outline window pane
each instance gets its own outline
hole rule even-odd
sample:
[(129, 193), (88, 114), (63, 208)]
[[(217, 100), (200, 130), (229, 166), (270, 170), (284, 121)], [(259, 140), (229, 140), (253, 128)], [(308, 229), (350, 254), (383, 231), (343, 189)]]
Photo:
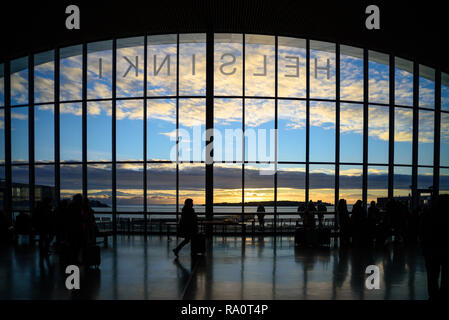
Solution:
[(449, 194), (449, 169), (440, 169), (440, 179), (439, 184), (440, 194)]
[(55, 188), (54, 169), (55, 171), (54, 165), (35, 165), (35, 202), (43, 201), (47, 198), (55, 202)]
[(363, 171), (362, 166), (357, 166), (341, 165), (340, 168), (339, 185), (340, 183), (339, 198), (341, 199), (345, 199), (348, 204), (353, 204), (358, 200), (362, 200), (362, 179)]
[(395, 164), (412, 164), (412, 146), (413, 124), (413, 112), (411, 109), (399, 108), (395, 107), (395, 145), (394, 149), (395, 154), (394, 159)]
[(11, 105), (20, 105), (28, 103), (28, 58), (24, 57), (11, 61), (11, 74), (10, 78), (11, 92)]
[(394, 187), (393, 194), (394, 192), (394, 197), (409, 197), (411, 193), (412, 175), (412, 168), (410, 167), (394, 167)]
[(374, 201), (379, 202), (379, 198), (388, 198), (388, 166), (368, 166), (367, 189), (367, 196), (368, 202)]
[(142, 212), (143, 210), (143, 164), (117, 164), (116, 176), (117, 182), (117, 198), (116, 202), (117, 206), (117, 211), (122, 212)]
[(297, 97), (306, 98), (306, 39), (301, 39), (282, 37), (278, 37), (278, 96), (283, 97)]
[(112, 212), (112, 166), (108, 164), (96, 164), (94, 165), (87, 165), (87, 175), (88, 197), (91, 204), (96, 212)]
[(60, 165), (60, 195), (61, 199), (71, 199), (76, 194), (82, 194), (82, 165)]
[(242, 141), (243, 137), (242, 132), (242, 118), (243, 114), (242, 101), (241, 99), (214, 99), (214, 162), (225, 161), (242, 161)]
[(335, 198), (335, 165), (309, 165), (309, 179), (310, 183), (309, 188), (309, 200), (315, 203), (319, 201), (325, 202), (323, 204), (333, 205)]
[(12, 108), (11, 111), (11, 158), (12, 162), (28, 162), (29, 157), (28, 156), (28, 107), (21, 107), (19, 108)]
[(266, 166), (258, 164), (245, 164), (244, 173), (244, 199), (245, 205), (244, 209), (245, 213), (256, 213), (258, 204), (262, 202), (270, 202), (265, 204), (264, 203), (265, 212), (274, 213), (273, 201), (274, 203), (274, 175), (271, 171), (266, 171)]
[(363, 162), (363, 105), (357, 104), (350, 104), (342, 103), (340, 106), (340, 162), (346, 162), (359, 163)]
[(434, 145), (434, 111), (429, 111), (419, 110), (419, 119), (418, 150), (418, 165), (433, 165)]
[(179, 84), (180, 95), (196, 95), (204, 96), (206, 92), (206, 38), (205, 34), (180, 34), (179, 37), (179, 77), (180, 75)]
[(369, 101), (371, 102), (389, 104), (389, 55), (380, 53), (373, 51), (369, 51), (368, 73), (369, 91)]
[(34, 120), (34, 124), (35, 146), (34, 145), (35, 153), (35, 162), (44, 161), (54, 161), (54, 105), (40, 105), (34, 107), (35, 116)]
[(310, 41), (310, 98), (335, 99), (335, 50), (335, 44), (331, 43), (315, 41)]
[(139, 97), (143, 96), (144, 61), (144, 37), (134, 37), (136, 38), (118, 39), (117, 42), (117, 76), (116, 74), (117, 97)]
[(305, 202), (305, 165), (295, 164), (283, 164), (278, 166), (277, 175), (277, 198), (278, 212), (286, 211), (293, 212), (297, 212), (297, 205), (292, 208), (292, 204), (284, 203), (282, 202), (286, 201)]
[(179, 99), (179, 159), (181, 161), (202, 161), (205, 157), (204, 151), (205, 141), (202, 136), (205, 134), (205, 99)]
[(147, 196), (148, 212), (168, 212), (176, 212), (176, 164), (161, 164), (151, 163), (147, 165)]
[(117, 161), (136, 160), (143, 160), (143, 100), (124, 100), (122, 101), (117, 101), (117, 109), (116, 113), (117, 121), (116, 135), (117, 153)]
[(194, 204), (194, 208), (197, 213), (204, 213), (205, 207), (204, 208), (205, 200), (205, 165), (198, 163), (196, 164), (179, 164), (179, 212), (181, 212), (185, 199), (189, 198), (193, 199)]
[(26, 166), (11, 166), (12, 178), (12, 208), (16, 210), (29, 210), (29, 168), (26, 164)]
[(245, 96), (274, 96), (275, 90), (275, 39), (273, 36), (251, 35), (245, 35)]
[(335, 162), (335, 104), (332, 102), (316, 102), (312, 101), (310, 104), (310, 161), (331, 162)]
[(112, 161), (112, 105), (110, 101), (98, 102), (87, 102), (87, 157), (88, 161)]
[(440, 138), (440, 165), (443, 166), (449, 166), (449, 113), (441, 113), (441, 117)]
[(284, 100), (278, 100), (278, 161), (292, 161), (303, 162), (305, 161), (306, 137), (306, 101)]
[(434, 109), (435, 103), (435, 70), (426, 66), (420, 65), (419, 68), (419, 107)]
[(413, 104), (413, 62), (399, 58), (395, 58), (395, 105), (412, 106)]
[(152, 99), (147, 101), (147, 156), (148, 160), (176, 160), (176, 100), (172, 99)]
[(388, 163), (389, 155), (389, 108), (387, 107), (370, 105), (368, 111), (368, 163)]
[(441, 73), (441, 110), (449, 111), (449, 74), (443, 73)]
[(243, 77), (242, 76), (243, 63), (242, 56), (242, 44), (243, 38), (241, 34), (215, 34), (214, 53), (214, 94), (217, 95), (228, 96), (232, 95), (237, 96), (241, 96), (243, 87), (242, 82)]
[(60, 101), (65, 101), (82, 100), (82, 45), (78, 45), (60, 49)]
[(358, 101), (363, 101), (363, 49), (341, 45), (340, 48), (340, 100)]
[(62, 162), (75, 161), (82, 161), (82, 109), (80, 104), (60, 104), (60, 158)]
[(49, 102), (53, 102), (54, 100), (54, 50), (34, 55), (34, 103)]
[(148, 44), (147, 49), (148, 87), (148, 96), (161, 96), (176, 95), (176, 88), (177, 42), (177, 35), (157, 35), (153, 36), (148, 36), (147, 41)]
[(418, 189), (428, 189), (433, 187), (433, 168), (425, 168), (419, 167), (418, 170), (418, 177), (417, 181), (418, 185)]
[(275, 120), (275, 105), (273, 100), (246, 99), (245, 106), (245, 160), (250, 161), (275, 161)]
[(89, 43), (87, 47), (88, 54), (87, 59), (87, 98), (90, 99), (112, 98), (112, 41), (108, 41)]
[[(242, 164), (214, 164), (214, 182), (213, 180), (214, 188), (214, 213), (223, 212), (221, 213), (240, 214), (242, 209), (241, 205), (242, 199)], [(223, 206), (224, 202), (228, 205)]]

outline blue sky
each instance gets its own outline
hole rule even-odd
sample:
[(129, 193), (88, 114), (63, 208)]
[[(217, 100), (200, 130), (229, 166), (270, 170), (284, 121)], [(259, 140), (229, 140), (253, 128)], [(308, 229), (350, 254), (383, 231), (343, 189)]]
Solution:
[[(143, 101), (139, 99), (117, 101), (117, 161), (143, 161), (143, 121), (147, 121), (147, 160), (169, 160), (174, 143), (176, 120), (176, 99), (162, 97), (176, 94), (176, 45), (170, 36), (157, 36), (148, 40), (148, 96), (160, 98), (147, 100), (147, 119), (144, 119)], [(256, 97), (273, 97), (275, 93), (274, 61), (274, 37), (247, 35), (245, 53), (245, 71), (243, 72), (242, 35), (220, 35), (215, 45), (215, 95), (220, 96), (242, 96), (242, 76), (245, 72), (245, 94), (254, 97), (245, 99), (245, 129), (274, 129), (275, 101)], [(305, 98), (305, 62), (306, 52), (304, 40), (280, 37), (278, 63), (278, 129), (278, 161), (305, 161), (305, 102), (281, 98)], [(202, 135), (205, 130), (205, 81), (205, 44), (203, 35), (181, 35), (180, 40), (179, 95), (199, 97), (179, 100), (179, 126), (189, 132), (191, 138), (183, 141), (189, 146), (186, 153), (181, 155), (181, 160), (204, 160), (204, 155), (190, 143), (196, 126)], [(340, 162), (361, 164), (363, 151), (363, 62), (360, 49), (342, 46), (340, 61), (341, 75), (341, 99), (348, 102), (342, 102), (340, 112)], [(81, 162), (81, 103), (67, 102), (81, 99), (82, 80), (80, 46), (65, 49), (61, 64), (61, 162)], [(53, 145), (53, 85), (54, 64), (48, 61), (49, 52), (35, 56), (35, 102), (49, 103), (35, 107), (35, 161), (54, 162)], [(412, 114), (413, 82), (409, 61), (396, 58), (395, 83), (395, 103), (400, 106), (395, 111), (395, 163), (410, 165), (412, 153)], [(310, 101), (310, 162), (335, 162), (335, 102)], [(117, 98), (137, 98), (143, 96), (143, 38), (134, 38), (118, 42), (117, 57)], [(88, 161), (112, 161), (112, 101), (88, 102), (87, 131)], [(335, 100), (335, 52), (333, 44), (311, 41), (310, 98)], [(88, 99), (106, 99), (112, 97), (112, 41), (88, 45)], [(376, 165), (388, 163), (388, 107), (370, 104), (369, 109), (368, 158), (375, 174), (382, 175), (382, 167)], [(369, 50), (369, 103), (388, 103), (389, 67), (382, 62), (382, 55)], [(215, 100), (214, 127), (221, 130), (224, 145), (224, 129), (242, 129), (242, 98), (216, 98)], [(16, 164), (28, 160), (28, 108), (15, 106), (12, 111), (12, 159)], [(419, 165), (433, 165), (433, 111), (420, 110)], [(26, 59), (12, 62), (12, 68), (19, 70), (11, 75), (11, 105), (27, 105), (28, 71), (19, 66), (26, 66)], [(422, 66), (422, 75), (419, 80), (419, 106), (434, 109), (434, 82), (428, 79), (429, 70)], [(441, 165), (449, 165), (449, 114), (443, 114), (441, 124)], [(360, 177), (361, 165), (347, 165), (340, 168), (342, 177)], [(233, 150), (225, 150), (217, 160), (240, 160), (241, 153), (236, 146)], [(317, 165), (312, 167), (318, 173), (333, 177), (333, 166)], [(442, 110), (449, 110), (449, 87), (442, 86)], [(300, 196), (302, 190), (299, 184), (296, 188), (288, 187), (279, 194)], [(129, 196), (138, 194), (139, 184), (130, 189), (125, 183), (120, 189)], [(356, 197), (358, 178), (351, 178), (350, 190), (348, 197)], [(286, 172), (303, 172), (302, 165), (291, 165)], [(253, 146), (246, 144), (246, 160), (262, 160), (251, 155), (247, 149)], [(268, 197), (269, 192), (261, 189), (259, 195), (251, 195), (256, 199)], [(142, 168), (129, 166), (122, 169), (138, 174)], [(0, 134), (4, 135), (2, 114), (0, 114)], [(326, 181), (321, 194), (329, 194), (325, 187), (332, 188)], [(0, 102), (3, 106), (4, 92), (0, 89)], [(431, 172), (422, 169), (422, 176), (430, 176)], [(172, 199), (163, 189), (157, 192)], [(4, 147), (0, 151), (0, 159), (4, 159)], [(204, 146), (204, 142), (197, 142), (198, 146)], [(409, 174), (406, 167), (402, 173)], [(315, 61), (318, 68), (315, 76)]]

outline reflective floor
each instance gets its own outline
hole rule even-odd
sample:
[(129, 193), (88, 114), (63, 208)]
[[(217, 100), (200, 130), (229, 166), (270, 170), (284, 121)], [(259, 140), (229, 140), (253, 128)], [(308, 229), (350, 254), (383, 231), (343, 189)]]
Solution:
[[(384, 249), (366, 249), (362, 250), (335, 248), (307, 249), (294, 247), (293, 237), (214, 237), (208, 245), (207, 254), (196, 261), (190, 261), (190, 244), (181, 251), (179, 259), (175, 260), (172, 251), (177, 241), (175, 237), (157, 236), (130, 236), (122, 235), (101, 250), (102, 262), (99, 269), (81, 269), (81, 289), (69, 291), (65, 287), (65, 274), (57, 255), (50, 255), (48, 260), (40, 260), (38, 246), (30, 246), (26, 238), (21, 239), (16, 247), (0, 247), (0, 299), (212, 299), (402, 299), (427, 299), (425, 265), (419, 249), (392, 245)], [(365, 270), (368, 265), (378, 265), (380, 272), (380, 289), (369, 290), (365, 288)]]

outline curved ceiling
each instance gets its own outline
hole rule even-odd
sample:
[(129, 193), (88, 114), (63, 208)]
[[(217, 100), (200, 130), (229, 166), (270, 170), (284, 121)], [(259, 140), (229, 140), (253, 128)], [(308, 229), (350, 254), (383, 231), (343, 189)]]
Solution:
[[(101, 1), (82, 3), (78, 1), (66, 1), (29, 3), (15, 2), (2, 9), (5, 19), (0, 20), (1, 39), (0, 62), (36, 52), (48, 50), (56, 47), (117, 37), (123, 37), (135, 35), (180, 32), (237, 32), (287, 35), (341, 43), (389, 53), (449, 72), (449, 60), (447, 56), (449, 45), (445, 38), (449, 29), (442, 2), (425, 5), (402, 1), (351, 1), (339, 2), (335, 1), (265, 0), (187, 0), (177, 3), (169, 1), (146, 1), (122, 0), (117, 2)], [(81, 30), (65, 30), (65, 7), (70, 4), (78, 4), (81, 12)], [(381, 30), (366, 30), (365, 25), (365, 8), (372, 3), (380, 7)]]

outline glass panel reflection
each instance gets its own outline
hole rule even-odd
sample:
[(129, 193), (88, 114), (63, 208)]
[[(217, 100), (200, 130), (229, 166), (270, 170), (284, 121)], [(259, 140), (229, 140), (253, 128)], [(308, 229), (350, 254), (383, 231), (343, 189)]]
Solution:
[(222, 96), (242, 96), (242, 84), (243, 76), (242, 78), (243, 61), (242, 57), (243, 43), (243, 36), (240, 34), (215, 34), (214, 47), (214, 94)]
[(305, 160), (306, 146), (306, 101), (288, 100), (278, 100), (278, 161), (291, 161), (304, 162)]
[(180, 34), (179, 37), (179, 89), (180, 95), (186, 96), (190, 95), (195, 96), (204, 96), (206, 91), (206, 38), (205, 34)]
[(306, 40), (302, 39), (282, 37), (278, 37), (278, 97), (295, 97), (306, 98)]
[(148, 91), (147, 96), (163, 96), (176, 95), (176, 86), (177, 44), (177, 35), (173, 34), (171, 35), (160, 35), (148, 36), (147, 41), (147, 53)]
[(335, 103), (331, 102), (318, 102), (312, 101), (310, 104), (310, 161), (318, 162), (335, 162), (335, 157)]
[(34, 154), (36, 162), (45, 161), (54, 161), (54, 105), (40, 105), (34, 107), (35, 116), (34, 117), (34, 128), (35, 146), (34, 144), (35, 152)]
[(335, 80), (336, 82), (335, 73), (335, 44), (331, 43), (315, 41), (310, 41), (310, 98), (335, 99), (336, 92), (335, 91)]
[(172, 99), (152, 99), (147, 101), (147, 160), (169, 160), (176, 161), (176, 100)]
[(53, 102), (54, 100), (54, 51), (50, 51), (41, 53), (34, 55), (34, 103)]
[(378, 164), (388, 163), (389, 153), (389, 108), (382, 106), (376, 106), (370, 105), (368, 111), (368, 162), (371, 163), (380, 163)]
[(363, 49), (341, 45), (340, 48), (340, 100), (357, 101), (363, 101)]
[(359, 163), (363, 162), (363, 105), (359, 104), (352, 104), (342, 103), (340, 106), (340, 162), (346, 162)]

